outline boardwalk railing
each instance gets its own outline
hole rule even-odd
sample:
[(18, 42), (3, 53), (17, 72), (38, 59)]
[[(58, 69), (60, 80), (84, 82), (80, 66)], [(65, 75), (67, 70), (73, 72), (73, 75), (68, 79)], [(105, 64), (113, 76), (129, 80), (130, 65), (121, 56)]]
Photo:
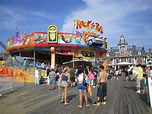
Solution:
[(19, 87), (23, 87), (25, 82), (24, 81), (23, 79), (19, 79), (22, 80), (21, 82), (15, 81), (15, 78), (22, 78), (20, 76), (16, 77), (12, 76), (0, 76), (0, 95), (2, 95), (2, 93), (10, 92), (11, 91)]

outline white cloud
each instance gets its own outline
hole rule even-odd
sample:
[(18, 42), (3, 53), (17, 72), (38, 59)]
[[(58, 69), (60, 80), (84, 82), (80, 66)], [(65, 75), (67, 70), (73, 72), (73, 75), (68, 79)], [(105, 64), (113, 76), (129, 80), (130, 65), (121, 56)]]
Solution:
[[(62, 27), (61, 31), (67, 31), (71, 32), (74, 24), (73, 20), (78, 19), (86, 21), (90, 20), (100, 23), (101, 27), (102, 25), (104, 29), (104, 36), (110, 38), (109, 40), (117, 39), (118, 42), (121, 34), (134, 38), (138, 37), (140, 39), (145, 37), (149, 38), (150, 36), (152, 39), (151, 26), (152, 24), (147, 22), (145, 22), (149, 24), (145, 25), (147, 24), (138, 23), (138, 21), (140, 21), (138, 16), (133, 16), (136, 14), (140, 14), (140, 13), (145, 16), (142, 12), (147, 11), (152, 11), (152, 7), (151, 0), (133, 0), (135, 1), (129, 0), (83, 0), (84, 4), (85, 4), (84, 7), (82, 7), (75, 11), (73, 11), (65, 18), (64, 23)], [(139, 30), (140, 28), (143, 33), (139, 33), (136, 31), (141, 31)], [(108, 42), (111, 44), (109, 45), (114, 45), (113, 42)]]
[[(44, 22), (44, 19), (55, 19), (55, 15), (54, 17), (53, 14), (49, 14), (45, 12), (39, 11), (30, 11), (26, 9), (15, 8), (11, 7), (5, 6), (0, 5), (0, 17), (3, 17), (1, 18), (0, 19), (0, 26), (1, 26), (0, 28), (3, 29), (10, 30), (16, 28), (14, 27), (24, 28), (29, 27), (31, 28), (38, 27), (41, 25), (33, 23), (32, 26), (29, 22), (33, 21), (38, 23), (39, 22)], [(23, 26), (24, 23), (26, 23), (26, 26)], [(52, 16), (49, 16), (50, 15)]]

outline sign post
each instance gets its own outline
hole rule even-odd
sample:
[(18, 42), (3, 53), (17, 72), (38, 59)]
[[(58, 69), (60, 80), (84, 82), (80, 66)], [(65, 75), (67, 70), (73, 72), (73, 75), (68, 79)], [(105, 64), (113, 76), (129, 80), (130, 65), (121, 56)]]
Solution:
[(150, 107), (152, 107), (152, 77), (148, 77), (148, 91), (149, 97)]

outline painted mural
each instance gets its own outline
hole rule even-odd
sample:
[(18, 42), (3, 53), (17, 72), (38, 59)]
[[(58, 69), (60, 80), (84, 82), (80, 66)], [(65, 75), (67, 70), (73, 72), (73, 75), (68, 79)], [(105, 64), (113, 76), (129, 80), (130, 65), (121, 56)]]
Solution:
[[(51, 43), (60, 43), (69, 44), (67, 43), (74, 44), (84, 45), (93, 46), (102, 47), (107, 49), (107, 38), (103, 38), (102, 36), (103, 32), (103, 27), (101, 26), (97, 23), (90, 21), (88, 21), (74, 20), (75, 33), (66, 33), (58, 32), (58, 31), (57, 27), (53, 25), (48, 27), (48, 32), (32, 32), (32, 34), (27, 34), (27, 30), (22, 34), (20, 36), (19, 31), (17, 27), (15, 34), (7, 41), (7, 48), (9, 48), (13, 46), (26, 45), (33, 44), (46, 43), (44, 42)], [(81, 30), (82, 29), (84, 30)]]

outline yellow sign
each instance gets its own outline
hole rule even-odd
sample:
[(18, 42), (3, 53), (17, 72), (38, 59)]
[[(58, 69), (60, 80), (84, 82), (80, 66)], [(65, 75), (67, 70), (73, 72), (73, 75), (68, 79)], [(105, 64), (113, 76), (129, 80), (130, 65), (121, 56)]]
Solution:
[(48, 28), (48, 43), (57, 43), (58, 39), (58, 28), (54, 25), (50, 25)]

